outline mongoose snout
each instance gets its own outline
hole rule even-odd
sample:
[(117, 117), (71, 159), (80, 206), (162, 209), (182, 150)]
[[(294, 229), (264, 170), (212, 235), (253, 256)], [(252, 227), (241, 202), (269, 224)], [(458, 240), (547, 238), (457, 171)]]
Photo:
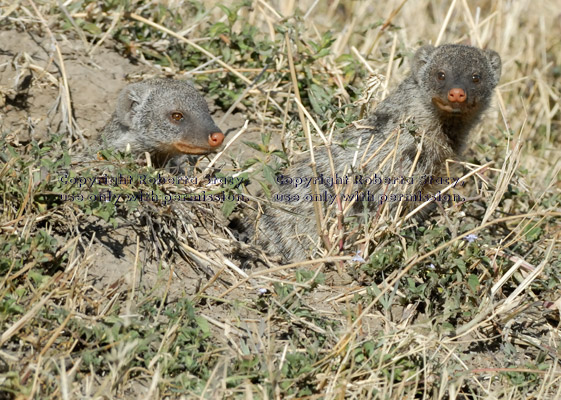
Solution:
[(467, 98), (465, 91), (461, 88), (456, 87), (449, 90), (448, 92), (446, 101), (437, 96), (432, 99), (433, 103), (442, 111), (449, 113), (453, 115), (458, 115), (462, 113), (462, 106), (469, 106), (469, 103), (466, 102)]
[(466, 99), (466, 95), (463, 89), (459, 88), (452, 88), (448, 93), (448, 100), (453, 103), (463, 103)]
[(222, 143), (224, 139), (224, 134), (221, 132), (213, 132), (209, 137), (209, 145), (214, 148), (220, 146)]
[(202, 155), (207, 154), (213, 151), (217, 148), (222, 144), (225, 137), (221, 131), (211, 133), (208, 137), (208, 147), (200, 147), (194, 146), (189, 143), (184, 141), (179, 141), (172, 144), (174, 148), (181, 153), (185, 154)]
[(197, 155), (209, 154), (217, 150), (223, 143), (225, 136), (212, 119), (205, 100), (189, 82), (180, 80), (166, 79), (154, 79), (128, 85), (120, 93), (115, 111), (102, 133), (102, 139), (105, 143), (118, 150), (130, 149), (133, 154), (151, 153), (155, 166), (162, 166), (172, 158), (186, 154)]

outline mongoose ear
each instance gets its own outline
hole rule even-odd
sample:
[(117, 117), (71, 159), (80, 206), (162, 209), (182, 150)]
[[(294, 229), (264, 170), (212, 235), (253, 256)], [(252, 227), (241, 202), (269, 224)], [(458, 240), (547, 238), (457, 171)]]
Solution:
[(116, 108), (116, 113), (120, 123), (128, 127), (132, 127), (133, 115), (141, 108), (149, 94), (150, 89), (147, 85), (143, 85), (141, 81), (140, 83), (130, 85), (121, 91)]
[(498, 53), (492, 50), (488, 49), (486, 50), (485, 51), (485, 55), (490, 63), (492, 70), (495, 86), (497, 85), (500, 79), (502, 67), (502, 64), (501, 59)]
[(429, 61), (431, 54), (435, 51), (435, 47), (431, 45), (425, 45), (418, 49), (415, 54), (412, 65), (412, 73), (416, 81), (419, 70)]

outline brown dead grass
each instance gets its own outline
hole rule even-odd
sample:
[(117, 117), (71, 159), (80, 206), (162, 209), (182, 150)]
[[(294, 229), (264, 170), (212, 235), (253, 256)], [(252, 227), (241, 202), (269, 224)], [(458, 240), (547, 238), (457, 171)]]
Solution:
[[(382, 229), (372, 228), (361, 248), (365, 260), (386, 244), (388, 230), (404, 254), (402, 265), (372, 280), (351, 259), (356, 247), (347, 242), (344, 254), (284, 266), (235, 238), (217, 204), (155, 206), (147, 204), (118, 221), (117, 229), (70, 203), (46, 211), (35, 205), (32, 190), (45, 177), (36, 170), (16, 171), (30, 175), (21, 204), (9, 204), (5, 192), (0, 225), (4, 240), (34, 238), (42, 228), (58, 240), (53, 254), (27, 258), (23, 266), (0, 277), (0, 298), (4, 307), (0, 319), (0, 398), (162, 398), (411, 398), (467, 398), (549, 399), (561, 397), (559, 314), (561, 310), (561, 293), (555, 285), (560, 275), (560, 167), (561, 19), (558, 2), (422, 1), (256, 1), (241, 10), (234, 31), (241, 32), (241, 24), (251, 24), (276, 43), (277, 53), (263, 80), (255, 81), (263, 69), (240, 69), (207, 53), (209, 64), (197, 74), (227, 74), (247, 85), (232, 108), (248, 120), (254, 142), (263, 130), (276, 133), (273, 142), (291, 157), (313, 143), (325, 144), (331, 132), (321, 132), (319, 117), (304, 106), (298, 90), (300, 51), (330, 29), (335, 39), (329, 55), (309, 67), (316, 73), (327, 73), (340, 105), (351, 102), (341, 55), (351, 54), (371, 72), (384, 75), (382, 97), (408, 73), (395, 56), (409, 54), (421, 43), (468, 43), (497, 50), (503, 59), (503, 72), (494, 109), (475, 134), (464, 166), (480, 218), (470, 231), (460, 229), (461, 222), (438, 221), (455, 233), (435, 247), (411, 253), (412, 244), (398, 230), (409, 223), (407, 216)], [(52, 2), (0, 3), (1, 68), (0, 89), (3, 111), (0, 128), (24, 158), (32, 140), (45, 141), (53, 133), (64, 133), (73, 146), (96, 134), (108, 117), (117, 91), (126, 84), (126, 75), (160, 73), (130, 42), (129, 59), (115, 53), (110, 31), (137, 21), (143, 29), (165, 32), (197, 50), (205, 24), (227, 19), (218, 7), (194, 21), (186, 16), (182, 34), (140, 13), (152, 4), (141, 2), (132, 14), (113, 11), (105, 16), (97, 3), (70, 11)], [(493, 240), (480, 245), (484, 268), (476, 269), (481, 286), (477, 302), (452, 330), (442, 328), (447, 321), (418, 299), (412, 302), (404, 278), (420, 283), (421, 275), (411, 275), (414, 269), (427, 264), (442, 250), (458, 247), (460, 255), (468, 251), (464, 236), (489, 232)], [(195, 362), (208, 366), (207, 373), (183, 373), (197, 386), (180, 386), (168, 360), (183, 357), (180, 338), (189, 320), (165, 314), (184, 298), (192, 302), (200, 327), (208, 326), (211, 344)], [(247, 154), (239, 140), (216, 162), (222, 171), (236, 173)], [(72, 20), (93, 21), (106, 30), (93, 36), (75, 24), (65, 32), (61, 27), (66, 12)], [(303, 37), (279, 34), (275, 28), (296, 13)], [(13, 160), (1, 159), (0, 175), (17, 185)], [(18, 107), (9, 102), (26, 89), (28, 105)], [(529, 242), (527, 232), (535, 226), (544, 232), (538, 241)], [(168, 1), (164, 6), (181, 11), (183, 1)], [(30, 73), (33, 77), (30, 88), (22, 89), (20, 83)], [(15, 261), (25, 250), (16, 247), (9, 252)], [(139, 337), (122, 333), (129, 327), (138, 327)], [(180, 76), (183, 71), (168, 67), (163, 73)], [(458, 210), (448, 210), (453, 221), (458, 221)], [(12, 300), (20, 311), (5, 311)], [(285, 71), (290, 79), (277, 79), (278, 71)], [(90, 333), (107, 326), (106, 335)], [(254, 370), (242, 365), (255, 360)], [(300, 269), (312, 272), (299, 278)], [(27, 34), (40, 39), (40, 47)], [(299, 370), (293, 365), (303, 356)], [(303, 130), (305, 141), (296, 135)]]

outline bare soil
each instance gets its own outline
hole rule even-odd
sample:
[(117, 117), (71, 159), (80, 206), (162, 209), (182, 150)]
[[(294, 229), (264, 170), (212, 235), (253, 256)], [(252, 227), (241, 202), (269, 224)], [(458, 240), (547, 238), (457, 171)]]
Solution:
[[(64, 65), (60, 65), (50, 39), (37, 33), (12, 30), (0, 31), (0, 131), (9, 132), (9, 141), (15, 146), (26, 144), (33, 140), (40, 141), (58, 132), (63, 124), (72, 124), (76, 136), (72, 142), (76, 150), (93, 141), (110, 117), (119, 91), (130, 82), (165, 74), (162, 70), (150, 64), (127, 58), (121, 55), (110, 40), (95, 50), (80, 40), (59, 38)], [(185, 296), (195, 296), (208, 282), (213, 282), (205, 291), (206, 295), (220, 297), (226, 292), (225, 301), (234, 302), (236, 298), (257, 298), (259, 289), (270, 289), (275, 280), (294, 279), (281, 272), (268, 274), (269, 280), (256, 279), (229, 291), (234, 281), (242, 279), (228, 268), (222, 273), (224, 248), (229, 248), (234, 255), (238, 250), (253, 251), (224, 232), (228, 223), (217, 208), (209, 210), (192, 210), (194, 216), (189, 219), (191, 236), (180, 239), (201, 254), (200, 258), (176, 248), (170, 250), (162, 240), (159, 255), (151, 245), (156, 239), (149, 226), (139, 227), (123, 226), (113, 229), (96, 220), (93, 228), (81, 227), (91, 241), (79, 243), (89, 264), (87, 274), (93, 288), (107, 297), (124, 298), (131, 286), (172, 300)], [(344, 322), (347, 317), (342, 314), (339, 305), (348, 306), (347, 302), (360, 287), (347, 272), (337, 270), (335, 266), (327, 266), (325, 284), (310, 292), (303, 300), (314, 312), (323, 314), (325, 318)], [(485, 338), (485, 345), (478, 346), (479, 337), (473, 336), (470, 340), (455, 345), (462, 347), (463, 361), (471, 369), (512, 366), (513, 356), (522, 367), (527, 357), (523, 351), (528, 347), (521, 340), (518, 354), (514, 352), (514, 356), (505, 355), (498, 339), (494, 345)], [(233, 325), (246, 325), (246, 332), (233, 332), (238, 337), (253, 335), (257, 329), (259, 314), (254, 310), (238, 309), (228, 304), (222, 306), (210, 305), (200, 310), (218, 321), (237, 321)], [(229, 160), (240, 163), (254, 152), (239, 141), (233, 145), (220, 165), (225, 169)], [(367, 337), (383, 330), (380, 322), (389, 317), (376, 311), (363, 320), (363, 335)], [(241, 113), (233, 113), (220, 128), (231, 134), (240, 129), (245, 120)], [(409, 311), (414, 304), (393, 311), (391, 318), (406, 325)], [(533, 314), (526, 328), (538, 333), (539, 324), (548, 324), (543, 315)], [(257, 124), (253, 123), (242, 140), (259, 142), (261, 134)], [(420, 321), (414, 328), (427, 333), (426, 338), (430, 338), (431, 321)], [(70, 100), (59, 89), (62, 76), (66, 77), (70, 91)], [(217, 220), (214, 226), (197, 223), (197, 216)], [(225, 112), (211, 105), (216, 121), (220, 121)], [(278, 326), (272, 328), (279, 337), (288, 326)], [(69, 114), (64, 108), (69, 100), (71, 104), (71, 122), (66, 118)], [(57, 236), (61, 242), (73, 239), (73, 234)], [(173, 250), (177, 253), (174, 257), (162, 257)], [(255, 270), (265, 268), (262, 264), (252, 264)], [(162, 236), (175, 234), (171, 228)], [(218, 322), (212, 329), (221, 329)], [(142, 265), (141, 269), (135, 270), (135, 265)]]

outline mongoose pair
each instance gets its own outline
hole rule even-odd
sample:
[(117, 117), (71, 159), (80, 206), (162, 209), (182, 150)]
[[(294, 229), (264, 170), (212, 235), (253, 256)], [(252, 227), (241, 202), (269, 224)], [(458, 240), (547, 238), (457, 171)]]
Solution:
[[(337, 205), (336, 196), (357, 194), (354, 202), (342, 201), (343, 210), (348, 205), (347, 216), (363, 217), (366, 211), (371, 217), (380, 211), (380, 198), (394, 194), (395, 199), (408, 199), (400, 204), (409, 209), (422, 203), (414, 194), (434, 193), (436, 189), (423, 183), (422, 176), (446, 177), (445, 161), (461, 154), (468, 135), (488, 107), (501, 73), (501, 60), (496, 52), (463, 45), (446, 44), (438, 47), (428, 46), (421, 47), (414, 56), (410, 74), (376, 109), (368, 118), (345, 131), (340, 139), (346, 146), (332, 144), (330, 156), (326, 148), (314, 149), (318, 178), (318, 197), (312, 197), (312, 186), (290, 184), (290, 178), (313, 178), (309, 157), (300, 160), (284, 172), (287, 184), (279, 185), (276, 189), (281, 198), (291, 201), (270, 203), (264, 206), (264, 212), (256, 226), (256, 241), (271, 254), (281, 255), (285, 261), (307, 258), (311, 248), (316, 248), (320, 241), (314, 215), (314, 201), (320, 201), (324, 212), (330, 207), (334, 216)], [(326, 178), (348, 179), (347, 184), (338, 184), (338, 192)], [(385, 203), (392, 212), (398, 209), (399, 201)]]
[(201, 155), (208, 154), (219, 148), (224, 139), (224, 135), (213, 121), (204, 98), (198, 92), (189, 82), (170, 79), (154, 79), (127, 85), (119, 95), (116, 110), (102, 132), (100, 139), (101, 145), (124, 151), (128, 148), (134, 155), (141, 155), (148, 151), (155, 166), (162, 167), (169, 161), (184, 155)]

